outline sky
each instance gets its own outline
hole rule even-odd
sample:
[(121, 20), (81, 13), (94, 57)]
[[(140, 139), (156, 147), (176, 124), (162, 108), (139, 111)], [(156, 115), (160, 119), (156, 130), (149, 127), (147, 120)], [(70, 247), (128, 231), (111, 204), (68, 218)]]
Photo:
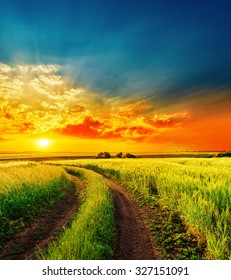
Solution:
[[(24, 0), (1, 0), (0, 17), (0, 152), (22, 151), (83, 152), (98, 152), (104, 150), (112, 152), (151, 152), (197, 151), (231, 150), (231, 34), (230, 1), (197, 0), (191, 1), (149, 0), (113, 0), (109, 1), (97, 0), (34, 1)], [(49, 144), (40, 145), (39, 139), (49, 139)]]

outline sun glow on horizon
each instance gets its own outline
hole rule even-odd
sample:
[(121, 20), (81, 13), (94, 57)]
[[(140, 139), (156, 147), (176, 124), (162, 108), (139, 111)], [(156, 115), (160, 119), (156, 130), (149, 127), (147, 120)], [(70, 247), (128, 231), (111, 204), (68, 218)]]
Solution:
[(37, 140), (37, 146), (40, 148), (48, 148), (46, 147), (50, 146), (51, 142), (50, 140), (46, 138), (42, 138), (42, 139)]

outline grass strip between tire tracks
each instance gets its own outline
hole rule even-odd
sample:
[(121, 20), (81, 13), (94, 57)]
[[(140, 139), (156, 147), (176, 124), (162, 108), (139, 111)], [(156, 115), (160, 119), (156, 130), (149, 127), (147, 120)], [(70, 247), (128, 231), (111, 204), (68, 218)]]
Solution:
[(40, 254), (40, 259), (64, 260), (85, 259), (85, 260), (110, 259), (112, 258), (114, 249), (115, 231), (113, 197), (107, 185), (101, 176), (92, 171), (80, 169), (81, 168), (68, 168), (67, 172), (84, 178), (86, 186), (82, 204), (76, 216), (73, 220), (70, 227), (65, 230), (60, 236), (59, 238), (51, 243), (46, 250), (42, 250)]
[(157, 243), (163, 259), (179, 260), (204, 259), (205, 257), (205, 244), (197, 241), (196, 237), (189, 232), (183, 223), (177, 212), (174, 211), (160, 205), (159, 202), (160, 198), (154, 187), (153, 189), (146, 192), (139, 191), (133, 187), (133, 182), (129, 184), (127, 180), (121, 174), (118, 170), (114, 170), (110, 168), (105, 168), (95, 165), (88, 164), (83, 167), (101, 174), (107, 178), (112, 179), (124, 185), (130, 193), (132, 193), (136, 202), (144, 209), (143, 217), (147, 219), (153, 236)]

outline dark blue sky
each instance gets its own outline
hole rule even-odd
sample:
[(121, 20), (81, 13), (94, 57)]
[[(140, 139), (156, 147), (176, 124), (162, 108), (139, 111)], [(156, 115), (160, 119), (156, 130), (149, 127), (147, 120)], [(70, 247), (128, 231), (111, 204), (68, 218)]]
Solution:
[(0, 13), (0, 61), (9, 64), (58, 64), (64, 66), (65, 75), (71, 75), (75, 80), (77, 84), (84, 85), (92, 90), (110, 95), (122, 94), (127, 95), (139, 93), (150, 96), (155, 95), (161, 95), (169, 98), (184, 95), (192, 91), (202, 89), (231, 88), (231, 2), (227, 0), (216, 1), (202, 0), (198, 1), (142, 0), (125, 1), (117, 0), (107, 1), (67, 0), (63, 1), (47, 0), (34, 1), (22, 0), (1, 0)]

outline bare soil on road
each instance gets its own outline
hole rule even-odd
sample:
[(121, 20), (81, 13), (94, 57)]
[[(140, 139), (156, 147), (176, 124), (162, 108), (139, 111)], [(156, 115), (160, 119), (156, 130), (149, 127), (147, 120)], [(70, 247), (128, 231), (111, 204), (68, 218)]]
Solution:
[(160, 259), (160, 255), (158, 252), (157, 247), (153, 238), (151, 234), (150, 229), (147, 222), (143, 218), (142, 207), (138, 206), (131, 197), (129, 193), (125, 190), (123, 186), (116, 182), (112, 181), (108, 179), (105, 179), (107, 184), (111, 189), (114, 197), (115, 213), (116, 222), (117, 230), (117, 248), (115, 254), (114, 259), (135, 260), (147, 260)]

